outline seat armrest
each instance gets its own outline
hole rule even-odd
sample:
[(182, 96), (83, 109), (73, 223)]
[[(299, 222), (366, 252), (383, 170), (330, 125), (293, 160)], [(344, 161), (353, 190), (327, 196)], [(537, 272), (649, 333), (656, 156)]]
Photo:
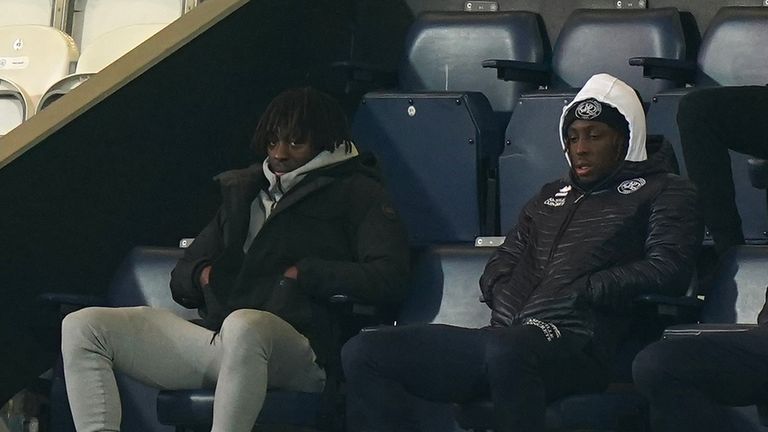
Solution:
[(349, 311), (354, 315), (366, 316), (371, 317), (378, 316), (380, 312), (378, 307), (374, 305), (368, 304), (352, 296), (341, 294), (337, 294), (329, 297), (328, 302), (332, 305), (342, 305), (342, 307), (347, 307)]
[(66, 293), (46, 292), (48, 293), (42, 293), (37, 296), (37, 301), (46, 309), (53, 311), (58, 315), (58, 319), (61, 319), (68, 314), (87, 307), (96, 306), (107, 306), (106, 298), (100, 296)]
[(694, 337), (709, 334), (738, 333), (751, 330), (757, 328), (758, 324), (694, 324), (678, 325), (672, 326), (666, 329), (663, 334), (663, 339), (670, 339), (684, 337)]
[(374, 332), (379, 331), (383, 329), (395, 327), (396, 326), (384, 324), (382, 325), (376, 325), (364, 327), (360, 329), (360, 333)]
[(768, 159), (749, 158), (748, 161), (748, 170), (750, 181), (753, 187), (760, 189), (768, 189)]
[(45, 303), (64, 306), (77, 307), (102, 306), (106, 306), (106, 300), (100, 296), (78, 294), (66, 293), (59, 293), (49, 292), (47, 293), (43, 293), (38, 296), (38, 300)]
[(673, 316), (683, 318), (698, 315), (703, 306), (704, 301), (696, 297), (688, 296), (671, 296), (656, 294), (644, 294), (635, 298), (635, 303), (641, 305), (646, 305), (655, 306), (658, 314), (664, 316)]
[(690, 61), (651, 57), (634, 57), (629, 59), (629, 65), (643, 67), (643, 76), (654, 79), (667, 79), (681, 83), (693, 83), (696, 67), (696, 63)]
[(492, 59), (482, 61), (482, 67), (496, 69), (498, 78), (507, 81), (518, 81), (535, 84), (541, 86), (548, 85), (550, 76), (550, 70), (549, 66), (543, 63), (527, 62), (523, 61)]

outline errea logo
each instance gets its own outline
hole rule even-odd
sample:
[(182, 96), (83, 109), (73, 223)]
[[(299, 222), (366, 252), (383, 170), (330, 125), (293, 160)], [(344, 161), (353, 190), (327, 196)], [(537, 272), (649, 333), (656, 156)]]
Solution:
[(549, 197), (544, 203), (545, 205), (555, 207), (559, 207), (564, 205), (566, 200), (565, 198), (571, 190), (573, 188), (569, 185), (566, 185), (557, 192), (554, 197)]
[(622, 194), (630, 194), (635, 192), (641, 188), (646, 184), (646, 180), (642, 178), (637, 178), (633, 179), (627, 180), (623, 182), (617, 187), (617, 191)]

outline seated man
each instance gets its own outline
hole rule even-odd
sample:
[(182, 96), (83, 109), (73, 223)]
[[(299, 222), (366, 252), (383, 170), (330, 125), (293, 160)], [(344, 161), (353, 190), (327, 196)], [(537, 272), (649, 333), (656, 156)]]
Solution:
[(703, 230), (695, 211), (695, 190), (689, 182), (670, 172), (671, 146), (646, 145), (644, 112), (634, 89), (608, 74), (594, 75), (561, 114), (561, 146), (570, 165), (569, 176), (547, 184), (522, 210), (518, 223), (489, 261), (480, 280), (482, 297), (492, 311), (490, 326), (478, 330), (442, 325), (419, 325), (398, 327), (356, 335), (342, 349), (342, 361), (348, 382), (348, 424), (350, 432), (416, 431), (397, 403), (413, 395), (435, 402), (465, 402), (488, 397), (495, 403), (494, 421), (496, 432), (544, 431), (546, 402), (572, 393), (599, 391), (607, 384), (612, 351), (627, 331), (632, 298), (642, 293), (680, 293), (687, 288)]
[(768, 160), (768, 128), (764, 123), (768, 108), (768, 86), (744, 86), (701, 89), (684, 96), (680, 101), (677, 119), (688, 175), (697, 187), (702, 215), (714, 241), (716, 251), (721, 254), (730, 247), (745, 242), (736, 202), (730, 162), (729, 149)]
[(633, 373), (636, 386), (651, 401), (651, 424), (653, 432), (720, 432), (737, 430), (726, 406), (745, 406), (768, 401), (768, 314), (768, 301), (758, 316), (759, 326), (754, 329), (736, 333), (704, 334), (694, 337), (663, 340), (651, 344), (638, 354), (633, 365)]
[(325, 94), (309, 88), (289, 90), (272, 100), (258, 123), (252, 143), (260, 162), (246, 169), (225, 172), (216, 177), (222, 188), (222, 205), (210, 224), (198, 235), (172, 273), (171, 288), (174, 300), (189, 308), (199, 308), (203, 326), (183, 320), (167, 311), (145, 307), (123, 308), (89, 308), (68, 315), (64, 320), (62, 349), (67, 390), (77, 431), (120, 431), (121, 409), (113, 369), (152, 386), (163, 389), (215, 388), (213, 432), (250, 432), (260, 411), (268, 386), (306, 392), (321, 392), (326, 378), (324, 367), (339, 357), (338, 347), (334, 347), (327, 297), (344, 293), (372, 303), (391, 303), (401, 300), (408, 271), (407, 236), (386, 195), (373, 158), (356, 152), (344, 114), (338, 104)]

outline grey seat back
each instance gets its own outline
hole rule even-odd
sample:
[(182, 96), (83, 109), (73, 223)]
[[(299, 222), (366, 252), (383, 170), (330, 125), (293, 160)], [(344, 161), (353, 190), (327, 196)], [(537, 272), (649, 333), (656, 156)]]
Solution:
[(404, 91), (469, 91), (482, 93), (488, 98), (494, 111), (508, 114), (512, 111), (520, 93), (533, 88), (532, 84), (498, 81), (495, 70), (482, 68), (481, 61), (489, 59), (504, 59), (541, 63), (548, 53), (548, 44), (544, 36), (540, 17), (535, 13), (519, 11), (507, 11), (494, 13), (431, 12), (420, 14), (409, 30), (405, 43), (406, 49), (399, 71), (400, 89)]
[(490, 309), (479, 301), (480, 294), (478, 282), (488, 260), (495, 249), (488, 247), (478, 248), (469, 243), (428, 247), (416, 254), (410, 285), (409, 297), (403, 305), (398, 315), (397, 324), (431, 323), (476, 328), (487, 326), (490, 322)]
[(712, 20), (703, 36), (698, 58), (699, 72), (696, 79), (697, 86), (764, 85), (768, 83), (768, 7), (722, 7)]
[(628, 59), (632, 57), (653, 57), (682, 60), (686, 58), (686, 41), (678, 10), (674, 8), (661, 8), (657, 9), (625, 10), (601, 9), (576, 9), (564, 23), (553, 50), (552, 69), (554, 74), (552, 88), (580, 88), (593, 75), (599, 73), (608, 73), (621, 79), (638, 91), (644, 100), (648, 100), (658, 92), (678, 86), (676, 82), (664, 79), (644, 79), (642, 69), (628, 65)]

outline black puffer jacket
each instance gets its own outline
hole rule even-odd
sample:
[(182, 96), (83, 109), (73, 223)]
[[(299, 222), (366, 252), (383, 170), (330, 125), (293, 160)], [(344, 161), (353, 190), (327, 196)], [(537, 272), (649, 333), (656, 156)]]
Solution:
[[(171, 288), (174, 300), (186, 307), (199, 309), (206, 327), (217, 330), (228, 313), (241, 308), (268, 310), (285, 319), (309, 339), (321, 365), (334, 353), (327, 299), (333, 294), (345, 294), (373, 304), (397, 303), (403, 298), (409, 263), (407, 237), (380, 181), (374, 157), (362, 155), (335, 165), (311, 171), (279, 201), (245, 254), (243, 248), (248, 229), (251, 202), (267, 184), (260, 164), (245, 169), (226, 172), (216, 177), (222, 188), (222, 204), (218, 213), (187, 250), (172, 273)], [(298, 287), (278, 285), (286, 268), (295, 265), (298, 269)], [(200, 271), (207, 265), (212, 265), (209, 284), (205, 289), (199, 286)]]
[(619, 305), (596, 304), (587, 294), (589, 286), (611, 293), (628, 307), (632, 298), (642, 293), (682, 294), (688, 286), (703, 233), (703, 227), (697, 215), (695, 189), (686, 179), (670, 173), (671, 146), (648, 143), (650, 159), (642, 162), (625, 161), (620, 171), (594, 190), (585, 191), (569, 178), (547, 184), (525, 207), (516, 226), (490, 260), (481, 279), (482, 296), (492, 309), (492, 326), (516, 325), (529, 316), (553, 323), (561, 330), (591, 337), (598, 354), (609, 356), (628, 323), (627, 310)]

